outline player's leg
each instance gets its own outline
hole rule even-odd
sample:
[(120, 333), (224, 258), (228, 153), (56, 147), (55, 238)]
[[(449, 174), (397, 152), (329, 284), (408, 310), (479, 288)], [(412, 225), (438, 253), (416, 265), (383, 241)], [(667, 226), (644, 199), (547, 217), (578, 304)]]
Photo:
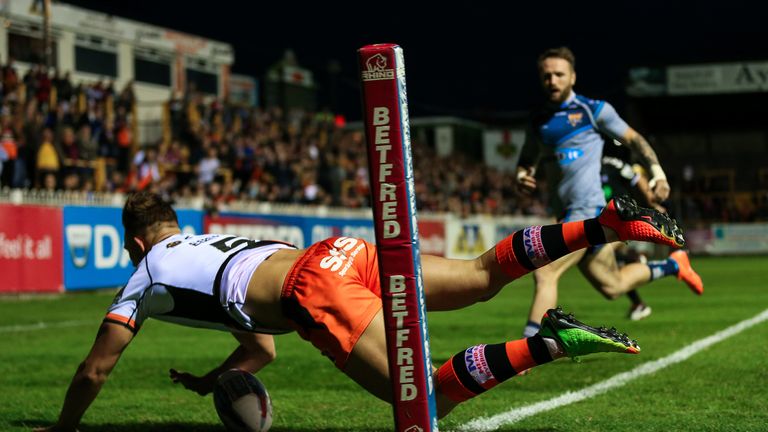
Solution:
[[(634, 321), (641, 320), (649, 316), (652, 311), (650, 307), (642, 299), (637, 289), (633, 289), (626, 293), (626, 296), (630, 302), (630, 306), (627, 317)], [(624, 242), (615, 242), (602, 247), (612, 247), (617, 261), (620, 266), (635, 262), (645, 261), (635, 248)]]
[[(675, 275), (684, 280), (694, 293), (701, 294), (703, 287), (700, 277), (695, 273), (687, 260), (687, 254), (682, 251), (676, 251), (665, 260), (653, 261), (646, 263), (631, 263), (619, 268), (611, 248), (604, 247), (593, 254), (587, 254), (579, 264), (579, 268), (587, 279), (591, 282), (593, 286), (610, 299), (614, 299), (637, 288), (642, 285), (665, 276)], [(679, 277), (685, 271), (686, 279)]]
[(645, 303), (639, 294), (637, 288), (626, 293), (627, 297), (630, 301), (630, 306), (628, 314), (628, 318), (634, 321), (638, 321), (646, 318), (651, 315), (652, 311), (651, 307)]
[[(422, 256), (423, 277), (428, 310), (452, 310), (490, 299), (504, 286), (513, 280), (588, 246), (600, 244), (617, 239), (615, 232), (611, 229), (601, 225), (596, 218), (583, 221), (529, 227), (515, 232), (474, 260), (456, 260), (430, 256)], [(542, 315), (546, 307), (538, 316)]]
[[(469, 347), (459, 352), (434, 372), (438, 413), (438, 417), (444, 417), (459, 403), (483, 393), (520, 372), (565, 356), (579, 356), (602, 352), (639, 353), (640, 349), (635, 342), (613, 330), (591, 327), (558, 310), (550, 310), (544, 318), (544, 327), (540, 333), (532, 337), (495, 344), (482, 344)], [(387, 355), (383, 314), (380, 310), (357, 341), (342, 369), (347, 375), (374, 396), (391, 403), (392, 394)]]
[(669, 244), (684, 244), (681, 233), (675, 222), (665, 215), (654, 210), (640, 208), (632, 200), (612, 200), (598, 218), (552, 225), (529, 227), (514, 233), (503, 240), (475, 260), (464, 261), (425, 256), (422, 261), (423, 275), (428, 310), (448, 310), (462, 307), (491, 298), (507, 283), (566, 255), (584, 248), (618, 240), (634, 239)]
[[(436, 383), (436, 397), (438, 416), (442, 418), (447, 414), (459, 403), (475, 396), (522, 371), (564, 356), (565, 352), (553, 338), (547, 338), (537, 335), (530, 338), (496, 344), (483, 344), (470, 347), (458, 353), (434, 372), (433, 377)], [(386, 347), (383, 313), (379, 312), (358, 340), (342, 370), (359, 385), (375, 396), (387, 402), (392, 402), (392, 384), (390, 380)]]
[(534, 291), (533, 300), (529, 310), (528, 320), (523, 332), (523, 337), (529, 337), (537, 333), (540, 328), (540, 319), (548, 309), (554, 308), (557, 304), (559, 279), (566, 270), (578, 262), (585, 255), (585, 250), (581, 250), (570, 254), (534, 271)]
[(532, 337), (491, 345), (476, 345), (459, 352), (441, 366), (434, 375), (438, 397), (438, 405), (440, 416), (444, 415), (459, 403), (479, 395), (521, 372), (565, 356), (573, 357), (602, 352), (638, 353), (640, 350), (635, 341), (630, 341), (626, 334), (619, 334), (615, 329), (595, 328), (575, 320), (572, 315), (563, 313), (560, 309), (550, 309), (542, 320), (542, 330)]
[(357, 341), (342, 369), (344, 373), (369, 392), (380, 399), (388, 402), (392, 402), (392, 386), (389, 376), (385, 329), (383, 315), (381, 309), (367, 327)]
[(648, 265), (640, 263), (631, 263), (619, 268), (612, 247), (606, 246), (586, 255), (579, 263), (579, 268), (592, 285), (608, 299), (614, 299), (651, 280), (651, 271)]

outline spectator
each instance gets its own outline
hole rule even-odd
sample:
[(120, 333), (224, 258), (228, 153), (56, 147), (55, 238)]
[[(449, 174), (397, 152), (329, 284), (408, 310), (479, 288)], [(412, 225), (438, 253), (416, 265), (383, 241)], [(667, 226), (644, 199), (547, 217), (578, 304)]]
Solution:
[(42, 187), (45, 192), (52, 193), (57, 190), (57, 179), (55, 174), (48, 172), (43, 177)]
[(206, 157), (201, 160), (198, 167), (198, 182), (202, 185), (208, 185), (213, 181), (221, 164), (218, 158), (218, 153), (216, 147), (210, 146), (207, 151)]
[(45, 188), (45, 183), (44, 179), (49, 175), (53, 176), (55, 180), (58, 175), (61, 165), (61, 159), (60, 150), (56, 148), (53, 137), (53, 133), (50, 128), (45, 128), (42, 134), (41, 143), (37, 152), (36, 163), (36, 167), (35, 171), (37, 175), (35, 185), (43, 185)]
[(63, 77), (57, 80), (54, 80), (54, 85), (56, 89), (57, 93), (57, 102), (62, 103), (70, 104), (72, 99), (73, 93), (73, 88), (69, 70)]
[(16, 160), (18, 156), (18, 144), (16, 139), (16, 135), (12, 127), (10, 117), (4, 115), (2, 118), (2, 132), (0, 132), (0, 147), (3, 147), (5, 155), (5, 160), (3, 163), (2, 174), (0, 174), (0, 184), (6, 186), (12, 186), (14, 178), (16, 165)]
[(153, 147), (149, 147), (144, 151), (140, 151), (137, 155), (135, 161), (136, 166), (137, 190), (143, 190), (153, 183), (161, 180), (160, 169), (157, 158), (157, 149)]

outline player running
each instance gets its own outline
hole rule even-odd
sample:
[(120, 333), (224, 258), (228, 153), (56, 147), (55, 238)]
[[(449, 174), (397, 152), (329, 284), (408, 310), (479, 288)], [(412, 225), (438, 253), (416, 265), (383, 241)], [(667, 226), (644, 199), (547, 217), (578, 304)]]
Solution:
[[(171, 370), (171, 378), (202, 395), (212, 391), (217, 374), (233, 367), (256, 372), (275, 355), (271, 334), (296, 331), (333, 361), (337, 367), (372, 394), (388, 402), (391, 395), (376, 248), (362, 239), (343, 237), (329, 238), (300, 251), (289, 244), (219, 234), (187, 235), (181, 233), (174, 210), (157, 195), (142, 191), (129, 197), (122, 212), (126, 247), (136, 270), (109, 308), (92, 347), (71, 381), (57, 424), (44, 430), (74, 431), (129, 343), (150, 317), (183, 325), (231, 331), (241, 343), (225, 361), (202, 378)], [(453, 260), (432, 256), (422, 256), (425, 296), (429, 310), (452, 310), (491, 298), (508, 282), (573, 251), (613, 241), (635, 239), (679, 246), (685, 241), (673, 220), (658, 212), (637, 207), (631, 200), (612, 200), (599, 217), (570, 223), (531, 227), (514, 233), (474, 260)], [(439, 416), (444, 416), (457, 404), (478, 395), (522, 371), (561, 358), (601, 352), (639, 353), (638, 343), (612, 329), (588, 327), (556, 308), (543, 313), (543, 326), (538, 334), (520, 340), (468, 347), (434, 371)], [(477, 369), (464, 361), (466, 356), (474, 357), (472, 364), (485, 366)]]
[[(570, 49), (562, 47), (545, 51), (538, 59), (538, 71), (547, 100), (544, 107), (533, 114), (519, 163), (517, 175), (517, 187), (521, 194), (531, 194), (536, 188), (535, 171), (537, 166), (544, 166), (549, 184), (557, 187), (557, 194), (552, 193), (554, 212), (562, 211), (562, 222), (571, 222), (595, 217), (606, 204), (600, 180), (600, 163), (604, 142), (601, 133), (617, 139), (638, 154), (650, 168), (651, 176), (650, 184), (656, 203), (668, 199), (670, 188), (656, 155), (647, 141), (619, 117), (614, 108), (606, 101), (589, 99), (574, 92), (573, 87), (576, 81), (575, 58)], [(677, 250), (665, 260), (646, 264), (632, 263), (619, 269), (612, 248), (590, 248), (566, 256), (534, 273), (536, 289), (523, 336), (535, 335), (540, 327), (539, 316), (557, 303), (558, 280), (565, 270), (578, 263), (580, 271), (606, 298), (613, 299), (641, 285), (668, 275), (675, 275), (686, 283), (694, 293), (701, 295), (704, 287), (700, 278), (691, 267), (687, 253)]]
[[(638, 164), (632, 164), (632, 152), (618, 141), (613, 139), (606, 139), (601, 160), (601, 179), (604, 196), (607, 202), (615, 196), (630, 195), (634, 197), (645, 206), (651, 207), (666, 214), (666, 209), (655, 201), (654, 195), (649, 185), (644, 169)], [(645, 261), (643, 255), (638, 252), (636, 247), (637, 243), (629, 243), (615, 242), (603, 247), (613, 247), (617, 262), (621, 266), (631, 262)], [(645, 303), (639, 294), (637, 288), (626, 293), (631, 303), (627, 317), (635, 321), (644, 319), (651, 315), (652, 311), (651, 307)], [(662, 263), (650, 263), (653, 265)]]

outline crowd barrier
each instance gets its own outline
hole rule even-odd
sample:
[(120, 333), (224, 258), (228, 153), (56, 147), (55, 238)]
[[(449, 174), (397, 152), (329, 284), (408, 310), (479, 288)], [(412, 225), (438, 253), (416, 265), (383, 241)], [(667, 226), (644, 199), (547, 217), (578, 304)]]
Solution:
[[(56, 292), (121, 286), (134, 270), (124, 249), (120, 207), (67, 205), (59, 206), (43, 206), (35, 204), (14, 204), (0, 202), (0, 293)], [(375, 242), (371, 214), (365, 211), (316, 210), (314, 215), (304, 206), (293, 211), (286, 208), (232, 211), (209, 216), (196, 209), (177, 209), (180, 224), (184, 233), (195, 234), (213, 232), (243, 236), (258, 239), (271, 239), (289, 242), (301, 248), (330, 236), (352, 236)], [(418, 224), (422, 254), (468, 259), (476, 257), (513, 232), (527, 226), (551, 223), (549, 219), (530, 217), (499, 217), (477, 216), (461, 218), (450, 215), (420, 215)], [(755, 224), (715, 224), (708, 228), (691, 230), (686, 233), (692, 252), (711, 254), (768, 254), (768, 223)]]

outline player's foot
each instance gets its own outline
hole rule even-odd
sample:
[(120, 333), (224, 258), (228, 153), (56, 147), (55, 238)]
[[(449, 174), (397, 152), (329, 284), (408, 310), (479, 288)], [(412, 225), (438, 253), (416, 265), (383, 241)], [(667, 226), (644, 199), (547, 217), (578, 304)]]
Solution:
[(686, 244), (681, 231), (676, 222), (667, 215), (651, 209), (641, 207), (631, 198), (627, 196), (619, 196), (610, 201), (599, 216), (598, 221), (603, 225), (614, 230), (617, 234), (620, 240), (636, 240), (664, 244), (674, 247), (681, 247)]
[(639, 303), (631, 305), (630, 310), (629, 308), (628, 318), (633, 321), (638, 321), (646, 318), (651, 315), (652, 311), (651, 307), (643, 303)]
[(687, 252), (682, 250), (678, 250), (671, 253), (669, 257), (671, 259), (677, 263), (679, 269), (677, 275), (678, 279), (684, 281), (695, 294), (702, 296), (704, 288), (703, 282), (700, 276), (692, 268)]
[(615, 328), (607, 329), (603, 327), (595, 328), (580, 322), (574, 318), (572, 314), (565, 314), (559, 306), (557, 309), (550, 309), (546, 312), (542, 321), (542, 328), (539, 333), (542, 337), (555, 339), (568, 357), (575, 357), (598, 352), (614, 352), (636, 354), (640, 352), (640, 348), (635, 340), (630, 340), (626, 334), (619, 334)]

